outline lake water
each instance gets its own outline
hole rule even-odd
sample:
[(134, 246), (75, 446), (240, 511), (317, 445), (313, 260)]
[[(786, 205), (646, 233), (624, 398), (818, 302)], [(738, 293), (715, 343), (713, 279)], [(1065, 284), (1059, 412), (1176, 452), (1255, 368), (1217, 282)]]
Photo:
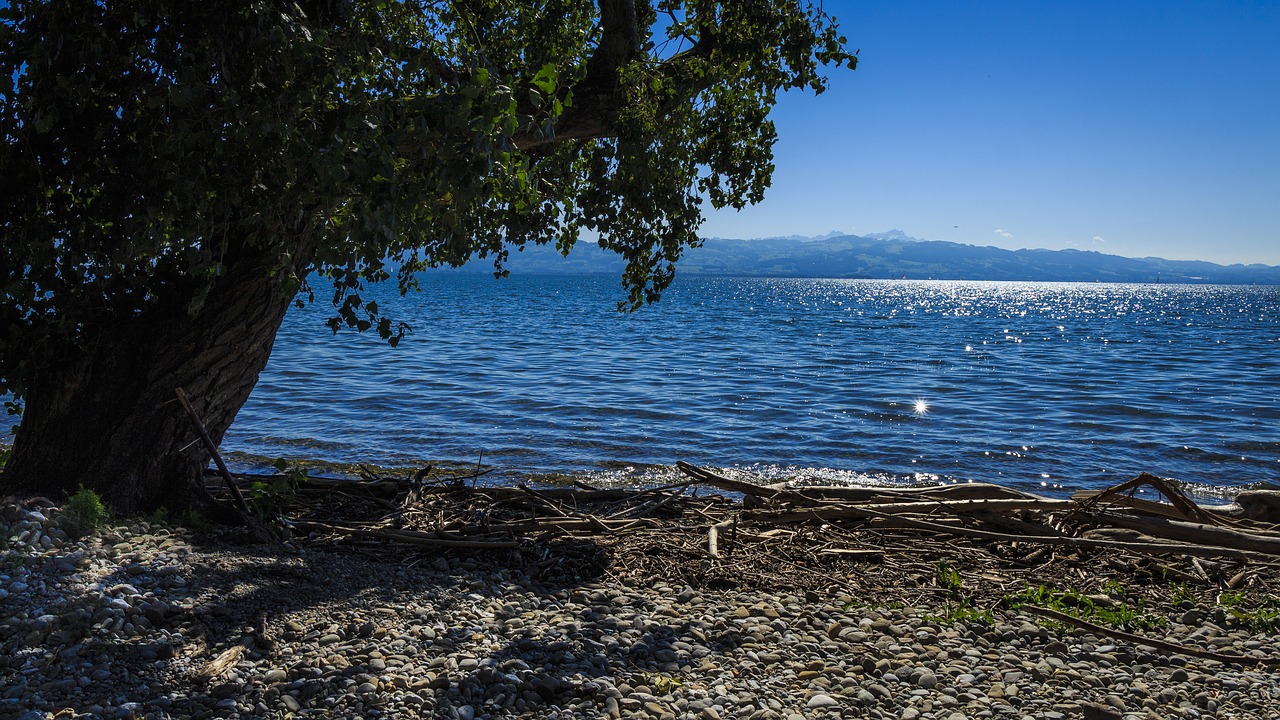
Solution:
[(329, 308), (321, 304), (290, 312), (268, 368), (223, 444), (242, 466), (275, 456), (408, 467), (434, 461), (485, 462), (499, 481), (540, 473), (584, 473), (598, 482), (642, 483), (669, 480), (675, 460), (746, 470), (770, 478), (805, 476), (862, 484), (987, 481), (1054, 494), (1115, 484), (1144, 471), (1185, 481), (1201, 493), (1280, 480), (1280, 287), (1256, 287), (715, 278), (682, 277), (658, 304), (629, 315), (615, 311), (622, 292), (613, 276), (512, 277), (440, 272), (422, 276), (422, 292), (400, 299), (392, 287), (377, 290), (382, 308), (415, 328), (396, 350), (370, 334), (330, 333), (322, 324)]

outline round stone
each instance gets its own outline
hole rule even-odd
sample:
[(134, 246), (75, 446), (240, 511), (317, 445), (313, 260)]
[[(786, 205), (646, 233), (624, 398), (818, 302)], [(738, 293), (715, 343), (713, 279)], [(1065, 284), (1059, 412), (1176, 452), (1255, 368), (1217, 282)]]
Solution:
[(810, 697), (805, 706), (812, 709), (837, 706), (839, 702), (827, 694), (819, 693)]

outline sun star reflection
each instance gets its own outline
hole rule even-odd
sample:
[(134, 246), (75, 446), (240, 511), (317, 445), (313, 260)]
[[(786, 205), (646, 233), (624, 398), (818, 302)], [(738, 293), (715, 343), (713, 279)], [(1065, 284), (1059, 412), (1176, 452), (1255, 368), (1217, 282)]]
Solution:
[(914, 402), (913, 407), (914, 413), (919, 416), (924, 416), (929, 410), (929, 404), (922, 398), (917, 398)]

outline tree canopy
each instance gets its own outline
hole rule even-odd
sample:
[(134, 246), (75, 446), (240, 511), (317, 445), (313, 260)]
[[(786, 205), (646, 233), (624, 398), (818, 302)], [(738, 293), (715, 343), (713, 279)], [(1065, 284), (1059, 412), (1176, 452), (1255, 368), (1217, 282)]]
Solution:
[(250, 274), (289, 298), (323, 296), (335, 304), (331, 326), (373, 330), (394, 344), (406, 330), (360, 296), (367, 283), (394, 280), (407, 291), (421, 269), (487, 258), (499, 274), (509, 251), (529, 243), (552, 244), (565, 253), (586, 233), (627, 259), (623, 280), (632, 307), (657, 298), (685, 247), (696, 246), (703, 205), (740, 207), (759, 201), (770, 181), (775, 128), (767, 117), (780, 91), (825, 89), (824, 66), (854, 66), (856, 58), (821, 5), (794, 0), (439, 0), (345, 0), (192, 2), (173, 0), (14, 0), (0, 12), (0, 282), (0, 391), (35, 403), (33, 384), (67, 387), (60, 368), (120, 342), (122, 326), (155, 317), (171, 325), (202, 322), (214, 297), (236, 291), (232, 282)]

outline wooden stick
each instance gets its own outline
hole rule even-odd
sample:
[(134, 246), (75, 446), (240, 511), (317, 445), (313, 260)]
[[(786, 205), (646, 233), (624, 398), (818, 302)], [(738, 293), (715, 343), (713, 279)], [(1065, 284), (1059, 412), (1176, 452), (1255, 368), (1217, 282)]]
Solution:
[(654, 512), (678, 497), (682, 497), (684, 492), (692, 483), (685, 483), (676, 487), (680, 492), (669, 492), (664, 494), (658, 499), (645, 504), (623, 510), (608, 516), (607, 519), (614, 519), (628, 515), (639, 516)]
[(182, 387), (175, 388), (175, 393), (180, 403), (194, 424), (205, 447), (210, 452), (240, 511), (248, 515), (249, 509), (241, 492), (233, 477), (227, 468), (201, 419), (192, 406)]
[(1212, 557), (1231, 557), (1245, 559), (1270, 559), (1266, 555), (1244, 550), (1197, 545), (1114, 541), (1064, 536), (1032, 536), (1014, 535), (974, 529), (926, 521), (904, 516), (894, 516), (874, 511), (867, 511), (887, 523), (1005, 542), (1022, 542), (1090, 548), (1108, 548), (1123, 549), (1148, 554), (1174, 553), (1191, 556)]
[[(650, 491), (640, 491), (624, 489), (604, 489), (590, 490), (560, 487), (562, 488), (543, 488), (536, 491), (542, 497), (553, 501), (570, 504), (584, 504), (594, 502), (611, 502), (629, 499)], [(485, 487), (482, 491), (468, 487), (429, 487), (422, 490), (423, 495), (464, 494), (471, 494), (480, 492), (496, 500), (505, 501), (516, 499), (527, 499), (527, 493), (517, 488), (509, 487)]]
[(246, 635), (239, 643), (229, 648), (207, 663), (195, 674), (200, 681), (208, 682), (220, 677), (228, 670), (237, 664), (242, 656), (254, 644), (251, 636)]
[(1160, 517), (1141, 517), (1109, 512), (1089, 512), (1081, 510), (1078, 514), (1097, 524), (1112, 525), (1141, 531), (1146, 534), (1186, 542), (1245, 550), (1272, 555), (1280, 555), (1280, 537), (1244, 532), (1223, 527), (1183, 521)]
[(1209, 524), (1215, 524), (1214, 518), (1190, 500), (1176, 487), (1166, 479), (1142, 471), (1139, 475), (1130, 480), (1102, 491), (1082, 504), (1082, 509), (1089, 509), (1112, 496), (1117, 496), (1126, 491), (1131, 494), (1144, 485), (1150, 486), (1170, 501), (1171, 506), (1188, 519), (1196, 519)]
[(748, 482), (730, 479), (683, 461), (676, 461), (677, 468), (690, 477), (703, 484), (709, 485), (725, 491), (740, 493), (746, 496), (764, 499), (771, 499), (785, 497), (794, 497), (801, 499), (790, 491), (776, 489)]
[[(1092, 505), (1091, 501), (1114, 507), (1128, 508), (1144, 514), (1179, 519), (1184, 519), (1185, 515), (1171, 505), (1152, 500), (1137, 498), (1127, 495), (1107, 495), (1105, 499), (1093, 500), (1102, 496), (1110, 491), (1086, 490), (1079, 490), (1072, 494), (1072, 500), (1079, 502), (1085, 507)], [(1206, 508), (1206, 512), (1212, 511)]]
[(465, 548), (512, 548), (520, 546), (518, 541), (453, 539), (440, 537), (430, 533), (409, 530), (375, 529), (352, 527), (314, 521), (293, 520), (288, 522), (291, 527), (306, 531), (334, 532), (349, 535), (367, 537), (418, 544)]
[(1052, 609), (1031, 605), (1021, 605), (1022, 610), (1101, 635), (1106, 635), (1131, 642), (1178, 654), (1232, 664), (1276, 666), (1280, 665), (1280, 657), (1257, 657), (1224, 654), (1162, 640), (1129, 633), (1094, 624)]
[(882, 559), (885, 551), (874, 549), (844, 548), (827, 548), (817, 551), (821, 554), (824, 554), (855, 558), (872, 559)]
[(711, 558), (719, 558), (720, 556), (718, 539), (720, 530), (728, 528), (733, 524), (735, 519), (731, 518), (711, 525), (708, 529), (708, 553)]
[(566, 512), (553, 502), (538, 491), (532, 489), (522, 483), (517, 486), (520, 491), (530, 496), (539, 501), (547, 508), (560, 517), (569, 517), (569, 513)]
[(881, 514), (897, 515), (902, 514), (921, 514), (939, 511), (958, 514), (993, 511), (1032, 510), (1058, 510), (1073, 505), (1071, 500), (1022, 499), (962, 500), (952, 502), (922, 499), (918, 502), (894, 503), (878, 503), (821, 507), (782, 511), (745, 511), (742, 515), (743, 519), (767, 522), (785, 523), (802, 522), (808, 520), (829, 520), (877, 516)]
[(873, 501), (877, 502), (894, 500), (904, 502), (937, 500), (941, 499), (956, 500), (1037, 499), (1045, 499), (1041, 496), (989, 483), (961, 483), (944, 485), (913, 487), (864, 487), (826, 486), (790, 487), (780, 484), (773, 484), (767, 487), (777, 490), (789, 490), (816, 501), (849, 501), (856, 502)]

